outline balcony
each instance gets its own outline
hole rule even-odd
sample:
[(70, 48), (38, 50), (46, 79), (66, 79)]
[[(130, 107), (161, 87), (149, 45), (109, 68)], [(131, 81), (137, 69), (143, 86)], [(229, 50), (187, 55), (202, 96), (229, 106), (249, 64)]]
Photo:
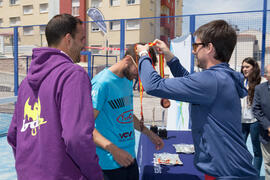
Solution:
[(171, 8), (171, 4), (167, 1), (169, 0), (161, 0), (161, 6), (168, 6), (166, 7)]

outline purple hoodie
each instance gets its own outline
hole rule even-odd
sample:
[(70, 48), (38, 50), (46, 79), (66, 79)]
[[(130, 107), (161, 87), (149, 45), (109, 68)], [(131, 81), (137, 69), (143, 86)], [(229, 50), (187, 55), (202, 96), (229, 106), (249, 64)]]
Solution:
[(94, 128), (94, 120), (91, 93), (91, 85), (89, 77), (82, 67), (75, 65), (69, 57), (64, 53), (57, 49), (51, 48), (38, 48), (33, 50), (32, 60), (29, 72), (27, 76), (20, 85), (16, 106), (12, 121), (9, 129), (7, 138), (9, 143), (13, 148), (16, 164), (16, 169), (19, 180), (57, 180), (64, 179), (77, 180), (90, 179), (97, 180), (102, 179), (102, 174), (101, 169), (98, 164), (98, 158), (96, 154), (96, 147), (93, 141), (92, 133)]

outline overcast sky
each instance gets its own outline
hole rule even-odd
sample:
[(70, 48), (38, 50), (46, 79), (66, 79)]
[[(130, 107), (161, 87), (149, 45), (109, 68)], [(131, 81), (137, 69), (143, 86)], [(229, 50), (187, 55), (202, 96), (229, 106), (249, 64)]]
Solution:
[[(229, 12), (243, 11), (258, 10), (262, 10), (263, 8), (263, 0), (183, 0), (183, 6), (184, 4), (183, 11), (183, 15), (194, 14), (210, 13)], [(267, 4), (268, 9), (270, 9), (270, 1), (268, 0)]]

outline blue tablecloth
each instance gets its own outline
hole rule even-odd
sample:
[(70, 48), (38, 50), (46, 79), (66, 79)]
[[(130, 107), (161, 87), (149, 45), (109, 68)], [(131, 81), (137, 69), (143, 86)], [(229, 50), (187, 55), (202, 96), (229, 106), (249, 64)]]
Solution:
[(179, 143), (193, 144), (192, 138), (191, 131), (168, 131), (168, 139), (164, 140), (164, 148), (158, 152), (154, 146), (148, 138), (143, 134), (141, 135), (138, 148), (137, 160), (139, 168), (140, 176), (140, 180), (160, 180), (162, 179), (171, 180), (175, 179), (180, 180), (180, 179), (187, 180), (197, 180), (204, 179), (204, 174), (198, 171), (193, 164), (193, 160), (194, 156), (193, 154), (178, 154), (183, 164), (182, 166), (167, 166), (163, 165), (154, 167), (153, 162), (153, 154), (156, 153), (168, 152), (169, 153), (176, 153), (175, 149), (171, 144), (181, 144)]

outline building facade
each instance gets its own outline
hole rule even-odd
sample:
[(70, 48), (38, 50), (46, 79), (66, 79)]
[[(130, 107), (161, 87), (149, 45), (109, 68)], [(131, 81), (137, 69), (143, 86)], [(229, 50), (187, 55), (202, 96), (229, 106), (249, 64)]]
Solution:
[[(157, 38), (161, 39), (169, 44), (171, 39), (177, 36), (181, 36), (181, 17), (177, 18), (163, 18), (161, 17), (170, 16), (182, 15), (182, 0), (96, 0), (41, 0), (37, 1), (25, 0), (0, 0), (0, 27), (6, 27), (19, 26), (19, 47), (20, 55), (30, 55), (32, 47), (46, 46), (45, 30), (45, 26), (38, 25), (45, 25), (55, 14), (62, 13), (68, 13), (78, 17), (85, 22), (86, 34), (87, 40), (86, 45), (92, 52), (92, 54), (105, 55), (119, 56), (120, 40), (120, 19), (125, 19), (125, 47), (138, 42), (147, 43), (152, 41)], [(89, 21), (93, 21), (86, 13), (88, 9), (93, 7), (99, 9), (104, 17), (107, 28), (107, 34), (103, 33), (96, 24)], [(13, 28), (0, 28), (0, 40), (4, 39), (5, 48), (1, 48), (5, 51), (12, 51), (12, 42)], [(160, 17), (162, 18), (151, 18), (151, 17)]]
[[(83, 21), (87, 21), (86, 26), (87, 45), (93, 54), (105, 55), (106, 54), (119, 56), (120, 40), (120, 19), (125, 19), (125, 41), (126, 47), (132, 44), (140, 42), (145, 43), (150, 42), (157, 38), (164, 40), (167, 44), (173, 37), (181, 35), (181, 22), (176, 22), (174, 18), (148, 18), (151, 17), (182, 15), (182, 0), (108, 0), (91, 0), (87, 1), (83, 0), (60, 0), (60, 13), (69, 13), (80, 18)], [(108, 33), (104, 34), (94, 22), (90, 22), (92, 19), (86, 15), (86, 11), (90, 8), (96, 8), (100, 10), (104, 17)]]
[[(241, 69), (242, 61), (247, 57), (252, 57), (256, 60), (258, 61), (259, 65), (261, 65), (262, 45), (262, 32), (257, 30), (247, 30), (240, 32), (237, 36), (237, 43), (234, 50), (230, 60), (230, 66), (238, 71), (242, 70)], [(269, 47), (270, 42), (270, 35), (268, 32), (266, 35), (265, 61), (265, 65), (270, 63), (270, 50), (269, 52), (270, 46)]]
[(48, 23), (48, 0), (41, 0), (37, 1), (27, 0), (0, 0), (0, 28), (0, 41), (0, 45), (1, 45), (0, 49), (0, 53), (5, 54), (12, 54), (12, 48), (13, 28), (2, 28), (5, 27), (9, 27), (18, 26), (19, 40), (18, 42), (19, 46), (20, 55), (27, 55), (31, 54), (31, 49), (34, 47), (47, 46), (45, 35), (45, 28), (44, 24)]

